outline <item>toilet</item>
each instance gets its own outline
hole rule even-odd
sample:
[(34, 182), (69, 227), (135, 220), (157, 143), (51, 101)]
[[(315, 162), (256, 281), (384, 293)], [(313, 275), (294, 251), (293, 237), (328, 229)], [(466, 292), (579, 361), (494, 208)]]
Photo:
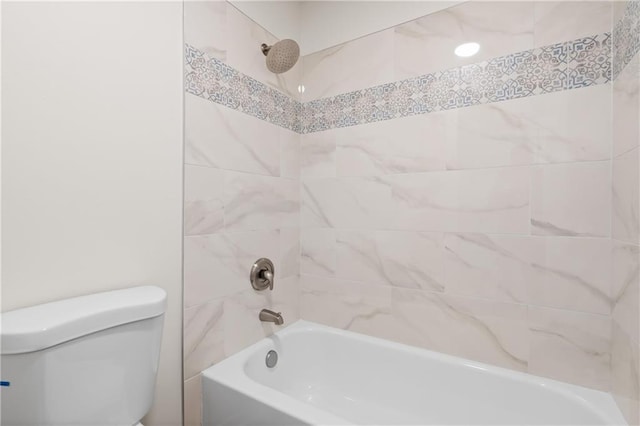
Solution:
[(8, 312), (1, 314), (0, 369), (0, 405), (2, 426), (40, 425), (89, 426), (140, 426), (139, 422), (150, 409), (153, 401), (166, 301), (166, 291), (154, 286), (141, 286), (68, 299)]

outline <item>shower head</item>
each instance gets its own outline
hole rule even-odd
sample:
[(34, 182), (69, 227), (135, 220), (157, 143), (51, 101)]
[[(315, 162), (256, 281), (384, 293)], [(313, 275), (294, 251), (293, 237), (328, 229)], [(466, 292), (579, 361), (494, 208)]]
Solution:
[(263, 44), (261, 46), (263, 54), (266, 56), (266, 60), (267, 68), (272, 72), (278, 74), (283, 73), (291, 69), (296, 63), (300, 54), (300, 50), (298, 45), (294, 40), (288, 39), (283, 39), (270, 46)]

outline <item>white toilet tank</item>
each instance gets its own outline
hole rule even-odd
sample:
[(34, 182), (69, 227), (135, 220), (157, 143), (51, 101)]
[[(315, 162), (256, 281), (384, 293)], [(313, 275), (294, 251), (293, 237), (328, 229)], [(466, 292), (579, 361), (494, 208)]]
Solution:
[(144, 286), (74, 298), (3, 313), (1, 317), (0, 368), (1, 426), (27, 425), (74, 426), (133, 426), (150, 410), (153, 399), (166, 300), (166, 291), (154, 286)]

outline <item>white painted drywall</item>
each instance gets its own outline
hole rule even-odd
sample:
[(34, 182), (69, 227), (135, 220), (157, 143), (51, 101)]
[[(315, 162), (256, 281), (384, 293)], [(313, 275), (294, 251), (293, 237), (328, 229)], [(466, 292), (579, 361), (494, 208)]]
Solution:
[(450, 7), (464, 1), (355, 1), (351, 0), (323, 1), (274, 1), (232, 0), (231, 2), (244, 13), (279, 38), (291, 38), (293, 34), (299, 34), (298, 40), (302, 55), (313, 53), (417, 18)]
[(182, 225), (182, 2), (2, 2), (2, 311), (79, 295), (140, 284), (153, 284), (166, 289), (169, 295), (155, 403), (145, 426), (181, 425), (182, 343), (181, 231)]

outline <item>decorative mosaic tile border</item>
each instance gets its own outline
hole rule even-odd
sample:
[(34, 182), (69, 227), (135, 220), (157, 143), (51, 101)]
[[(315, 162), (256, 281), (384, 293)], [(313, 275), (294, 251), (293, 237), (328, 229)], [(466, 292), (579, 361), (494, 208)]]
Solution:
[(306, 133), (379, 121), (530, 96), (606, 83), (611, 80), (610, 57), (610, 32), (599, 35), (512, 54), (482, 62), (339, 95), (304, 103), (301, 120), (302, 133)]
[(640, 1), (636, 0), (630, 0), (621, 19), (615, 25), (613, 31), (613, 51), (612, 55), (613, 71), (613, 78), (615, 79), (631, 60), (640, 50)]
[(300, 133), (308, 133), (445, 110), (501, 101), (606, 83), (611, 80), (611, 33), (604, 33), (567, 42), (516, 53), (478, 63), (368, 88), (308, 102), (303, 104), (215, 59), (211, 58), (189, 45), (185, 46), (186, 72), (185, 91)]
[(186, 68), (185, 83), (186, 92), (242, 112), (257, 118), (294, 131), (300, 133), (299, 121), (302, 111), (302, 104), (281, 92), (266, 85), (236, 70), (230, 66), (215, 58), (209, 58), (202, 52), (189, 45), (185, 45), (185, 64)]

